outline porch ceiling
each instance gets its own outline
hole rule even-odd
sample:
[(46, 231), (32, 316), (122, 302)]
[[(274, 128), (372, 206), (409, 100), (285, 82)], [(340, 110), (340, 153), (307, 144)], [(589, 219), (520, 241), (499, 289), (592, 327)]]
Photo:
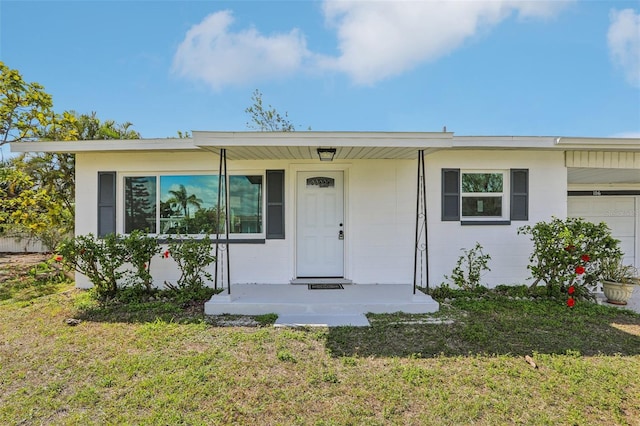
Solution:
[(623, 169), (601, 168), (568, 168), (568, 184), (640, 184), (640, 169)]
[[(319, 160), (317, 149), (322, 147), (320, 146), (208, 146), (202, 146), (202, 148), (219, 155), (222, 148), (226, 150), (228, 160), (253, 160), (276, 159)], [(439, 150), (441, 148), (393, 147), (347, 146), (338, 147), (330, 145), (326, 145), (321, 148), (336, 148), (335, 160), (376, 159), (415, 159), (419, 149), (424, 149), (426, 155)]]

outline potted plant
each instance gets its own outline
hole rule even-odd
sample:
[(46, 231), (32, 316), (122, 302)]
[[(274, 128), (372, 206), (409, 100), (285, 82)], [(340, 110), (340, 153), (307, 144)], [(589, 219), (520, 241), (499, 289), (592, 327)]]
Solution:
[(603, 291), (608, 303), (619, 305), (626, 305), (634, 290), (634, 285), (640, 285), (640, 280), (637, 269), (631, 265), (625, 265), (619, 257), (604, 259), (601, 265), (602, 274), (601, 278), (603, 286)]

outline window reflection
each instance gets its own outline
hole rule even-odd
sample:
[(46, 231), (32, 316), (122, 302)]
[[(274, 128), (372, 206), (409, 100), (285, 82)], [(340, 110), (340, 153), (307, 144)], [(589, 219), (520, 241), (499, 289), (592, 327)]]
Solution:
[[(218, 196), (219, 180), (217, 175), (168, 175), (159, 177), (159, 188), (156, 177), (125, 177), (125, 232), (129, 233), (136, 229), (154, 233), (171, 234), (212, 234), (225, 232), (224, 195), (220, 200), (221, 207), (218, 213)], [(230, 234), (262, 233), (262, 217), (263, 177), (259, 175), (235, 175), (229, 177), (229, 212)], [(159, 189), (159, 201), (156, 194)]]
[(125, 205), (124, 232), (129, 233), (136, 229), (148, 232), (156, 232), (156, 176), (150, 177), (126, 177), (124, 181), (125, 191)]

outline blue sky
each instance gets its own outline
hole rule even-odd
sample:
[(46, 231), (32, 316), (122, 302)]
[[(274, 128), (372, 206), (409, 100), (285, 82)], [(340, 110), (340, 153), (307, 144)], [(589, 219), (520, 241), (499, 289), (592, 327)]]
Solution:
[(299, 130), (392, 131), (441, 131), (444, 126), (460, 135), (640, 136), (640, 3), (636, 1), (516, 1), (512, 0), (470, 1), (57, 1), (0, 1), (0, 59), (23, 74), (25, 80), (40, 82), (53, 97), (56, 111), (96, 112), (100, 118), (131, 122), (144, 138), (176, 136), (178, 130), (246, 130), (252, 91), (260, 89), (264, 102), (287, 114)]

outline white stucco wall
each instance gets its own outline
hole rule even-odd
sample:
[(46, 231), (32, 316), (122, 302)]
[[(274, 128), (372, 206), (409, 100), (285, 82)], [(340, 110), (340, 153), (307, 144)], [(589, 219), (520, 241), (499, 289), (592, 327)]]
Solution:
[[(430, 270), (431, 285), (442, 283), (444, 274), (450, 274), (462, 248), (471, 248), (478, 240), (492, 257), (490, 272), (484, 278), (488, 285), (520, 283), (529, 275), (526, 268), (530, 245), (527, 237), (516, 235), (518, 226), (548, 219), (553, 215), (561, 217), (566, 216), (566, 200), (567, 180), (563, 154), (559, 152), (531, 151), (461, 151), (439, 151), (426, 157)], [(286, 240), (266, 240), (265, 244), (231, 244), (231, 283), (286, 283), (295, 277), (295, 176), (297, 171), (344, 170), (345, 181), (345, 277), (361, 284), (378, 283), (412, 283), (413, 269), (416, 197), (416, 160), (359, 160), (330, 162), (277, 160), (279, 161), (228, 161), (229, 172), (264, 174), (265, 169), (285, 169)], [(529, 221), (495, 226), (463, 226), (458, 222), (442, 222), (440, 208), (441, 168), (490, 169), (529, 168)], [(217, 172), (219, 158), (214, 153), (200, 152), (80, 153), (76, 155), (77, 185), (76, 234), (97, 233), (97, 171), (118, 171), (118, 203), (117, 230), (122, 233), (122, 174)], [(151, 263), (156, 284), (177, 279), (179, 273), (172, 262), (159, 258)], [(90, 284), (82, 277), (77, 278), (78, 285), (84, 287)]]
[[(483, 282), (492, 287), (501, 284), (522, 284), (530, 276), (527, 267), (532, 245), (527, 236), (517, 234), (518, 227), (549, 219), (553, 216), (566, 217), (567, 205), (567, 177), (563, 153), (547, 151), (441, 151), (425, 157), (427, 181), (429, 213), (428, 213), (430, 264), (430, 279), (432, 284), (439, 285), (443, 280), (444, 275), (450, 275), (458, 258), (462, 253), (461, 248), (471, 249), (478, 241), (492, 258), (489, 264), (491, 271), (483, 275)], [(459, 168), (463, 170), (486, 170), (518, 168), (529, 168), (529, 221), (512, 221), (510, 225), (462, 225), (458, 222), (441, 222), (441, 207), (441, 168)]]

